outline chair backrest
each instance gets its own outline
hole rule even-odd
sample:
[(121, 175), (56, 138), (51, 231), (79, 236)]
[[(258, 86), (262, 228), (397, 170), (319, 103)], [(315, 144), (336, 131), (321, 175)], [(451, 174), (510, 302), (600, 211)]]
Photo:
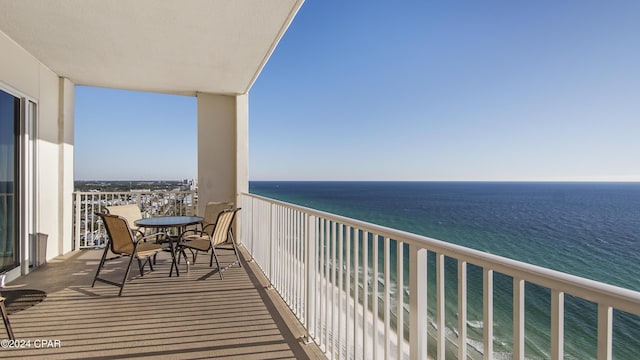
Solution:
[(115, 254), (125, 254), (132, 255), (134, 250), (134, 238), (126, 218), (116, 215), (99, 213), (98, 214), (102, 219), (108, 234), (110, 240), (109, 243), (111, 252)]
[(215, 224), (217, 220), (219, 213), (226, 209), (232, 209), (234, 204), (229, 202), (216, 202), (212, 201), (207, 203), (205, 210), (204, 219), (204, 225)]
[(235, 215), (241, 208), (237, 208), (233, 209), (227, 209), (220, 212), (217, 218), (216, 224), (212, 236), (212, 241), (214, 246), (223, 243), (228, 240), (228, 235), (230, 231)]
[(117, 215), (125, 218), (129, 226), (134, 232), (138, 230), (138, 228), (135, 224), (135, 221), (142, 219), (142, 214), (138, 205), (134, 204), (127, 204), (129, 205), (106, 206), (107, 212), (112, 215)]

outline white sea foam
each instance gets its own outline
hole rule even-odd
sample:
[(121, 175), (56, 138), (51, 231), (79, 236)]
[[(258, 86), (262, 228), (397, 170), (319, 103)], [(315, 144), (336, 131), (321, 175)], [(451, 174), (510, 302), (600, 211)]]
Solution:
[[(342, 297), (342, 304), (348, 303), (347, 315), (343, 311), (339, 317), (338, 311), (333, 310), (333, 321), (336, 325), (340, 316), (346, 322), (353, 324), (354, 309), (357, 310), (357, 321), (355, 325), (359, 334), (359, 339), (353, 339), (353, 330), (352, 326), (347, 326), (349, 331), (340, 331), (340, 338), (334, 333), (336, 329), (329, 329), (328, 334), (329, 341), (324, 338), (324, 343), (341, 344), (339, 351), (345, 352), (348, 354), (356, 353), (361, 355), (365, 350), (367, 355), (363, 358), (370, 358), (372, 350), (380, 354), (384, 354), (385, 326), (383, 320), (378, 319), (376, 328), (377, 344), (377, 348), (374, 350), (372, 346), (374, 334), (374, 318), (371, 311), (366, 311), (366, 326), (363, 327), (363, 319), (365, 312), (361, 303), (355, 304), (355, 309), (353, 299), (344, 292), (340, 292), (338, 288), (334, 286), (333, 291), (338, 292), (340, 297)], [(389, 328), (389, 335), (390, 344), (389, 349), (392, 358), (395, 358), (398, 351), (398, 337), (395, 329)], [(403, 359), (409, 359), (409, 345), (407, 341), (403, 339)], [(364, 329), (368, 345), (368, 349), (364, 349), (362, 340), (363, 330)], [(327, 332), (325, 327), (321, 326), (320, 331), (322, 339)], [(324, 312), (321, 308), (319, 312), (320, 319), (324, 319)], [(346, 358), (352, 358), (349, 354)]]
[(475, 320), (477, 321), (467, 321), (467, 325), (473, 328), (477, 328), (479, 329), (484, 327), (484, 322), (480, 320)]
[(470, 339), (467, 339), (467, 344), (475, 350), (481, 354), (484, 354), (484, 346), (483, 342)]

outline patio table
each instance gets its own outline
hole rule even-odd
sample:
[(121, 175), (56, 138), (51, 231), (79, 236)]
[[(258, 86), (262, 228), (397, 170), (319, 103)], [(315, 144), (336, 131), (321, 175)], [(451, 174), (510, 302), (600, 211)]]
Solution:
[[(194, 216), (158, 216), (156, 217), (145, 218), (135, 221), (135, 225), (139, 227), (146, 228), (166, 229), (171, 228), (177, 228), (180, 235), (186, 226), (200, 224), (202, 223), (204, 217)], [(178, 237), (169, 236), (169, 244), (172, 257), (172, 264), (169, 276), (172, 277), (173, 268), (175, 267), (177, 276), (179, 276), (179, 272), (176, 257), (179, 250), (179, 244), (177, 243)], [(187, 261), (187, 272), (188, 270), (188, 260), (185, 254), (185, 261)]]

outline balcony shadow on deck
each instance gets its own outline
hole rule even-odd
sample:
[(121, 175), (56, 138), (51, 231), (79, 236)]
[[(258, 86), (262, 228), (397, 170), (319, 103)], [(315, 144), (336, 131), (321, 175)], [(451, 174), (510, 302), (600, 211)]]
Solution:
[[(325, 358), (315, 344), (305, 345), (302, 340), (305, 331), (276, 293), (266, 289), (267, 282), (255, 265), (244, 260), (242, 269), (236, 265), (225, 270), (224, 280), (220, 280), (216, 270), (208, 267), (208, 257), (202, 255), (197, 264), (192, 266), (189, 273), (182, 271), (180, 277), (169, 277), (170, 257), (165, 253), (160, 255), (154, 272), (140, 277), (135, 264), (131, 272), (131, 280), (127, 282), (122, 297), (118, 297), (118, 288), (98, 282), (93, 289), (91, 283), (101, 254), (100, 250), (85, 250), (64, 258), (57, 259), (23, 277), (8, 284), (3, 290), (35, 289), (47, 292), (47, 297), (40, 303), (12, 315), (11, 320), (16, 338), (31, 341), (24, 349), (0, 349), (0, 358), (95, 359), (128, 358), (215, 359), (306, 359)], [(108, 264), (114, 275), (121, 275), (128, 259), (117, 259)], [(229, 263), (235, 259), (230, 251), (222, 256), (222, 263)], [(5, 333), (0, 329), (0, 338), (6, 338)]]

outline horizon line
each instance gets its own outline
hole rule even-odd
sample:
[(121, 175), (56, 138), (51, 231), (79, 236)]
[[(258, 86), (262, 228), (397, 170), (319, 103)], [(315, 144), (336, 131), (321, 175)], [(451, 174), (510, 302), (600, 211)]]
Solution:
[[(493, 182), (514, 183), (518, 182), (525, 183), (611, 183), (636, 183), (640, 182), (640, 178), (636, 179), (632, 179), (541, 179), (515, 179), (463, 180), (432, 180), (410, 179), (399, 180), (399, 179), (392, 180), (388, 179), (383, 180), (379, 179), (370, 179), (366, 180), (360, 179), (270, 179), (249, 179), (248, 182), (477, 182)], [(180, 179), (74, 179), (74, 182), (80, 181), (85, 182), (150, 182), (178, 181), (191, 180), (197, 180), (197, 178), (184, 178)]]

